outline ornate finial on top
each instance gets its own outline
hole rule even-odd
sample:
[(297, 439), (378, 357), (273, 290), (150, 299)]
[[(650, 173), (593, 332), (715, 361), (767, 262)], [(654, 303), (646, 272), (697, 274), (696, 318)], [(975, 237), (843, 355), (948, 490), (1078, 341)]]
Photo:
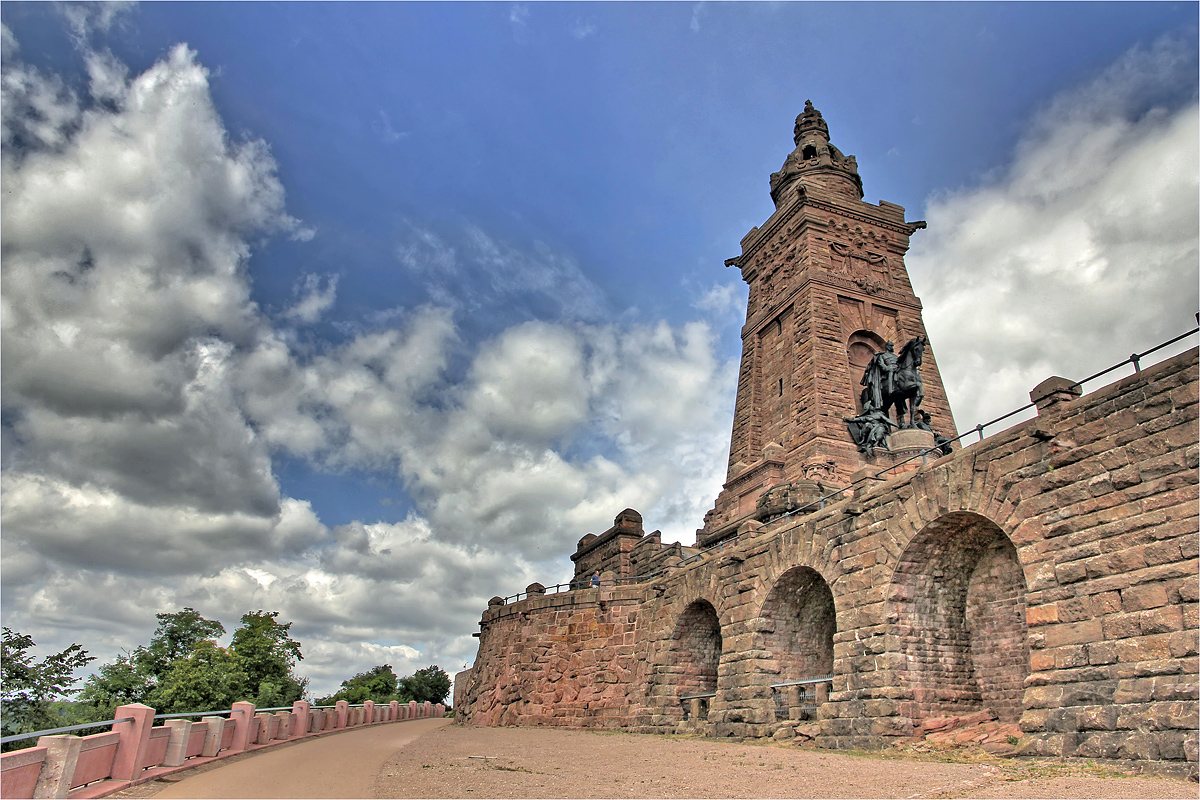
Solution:
[(820, 112), (814, 108), (811, 100), (806, 100), (803, 112), (796, 118), (794, 130), (794, 141), (798, 147), (802, 139), (806, 133), (816, 133), (827, 141), (829, 137), (828, 127)]
[[(815, 108), (810, 100), (806, 100), (803, 112), (796, 118), (794, 130), (795, 151), (787, 157), (781, 170), (771, 175), (771, 196), (777, 207), (787, 198), (796, 194), (788, 189), (799, 184), (798, 192), (806, 191), (805, 186), (818, 187), (857, 199), (863, 196), (861, 180), (857, 173), (857, 165), (854, 157), (845, 155), (830, 143), (828, 127), (820, 112)], [(804, 180), (797, 183), (803, 175)]]

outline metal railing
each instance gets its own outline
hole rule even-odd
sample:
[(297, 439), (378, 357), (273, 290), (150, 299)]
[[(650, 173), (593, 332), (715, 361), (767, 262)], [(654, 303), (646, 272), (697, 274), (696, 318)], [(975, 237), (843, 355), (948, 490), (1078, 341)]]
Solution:
[[(84, 723), (73, 725), (36, 731), (28, 733), (11, 735), (0, 738), (0, 744), (81, 730), (100, 727), (106, 727), (125, 722), (134, 722), (134, 718), (127, 717), (111, 720)], [(176, 719), (192, 717), (199, 717), (229, 715), (233, 714), (233, 709), (229, 708), (220, 710), (158, 714), (153, 716), (154, 720)], [(288, 711), (293, 711), (295, 706), (285, 706), (268, 708), (255, 709), (256, 713)], [(333, 709), (337, 706), (329, 705), (323, 706), (311, 705), (309, 710), (322, 709)], [(365, 707), (364, 703), (358, 704), (347, 704), (349, 708)]]
[[(787, 519), (795, 515), (825, 508), (826, 503), (838, 500), (846, 493), (867, 482), (885, 480), (884, 475), (919, 458), (926, 464), (930, 453), (939, 452), (943, 446), (957, 442), (973, 434), (977, 434), (981, 443), (984, 438), (984, 430), (1032, 408), (1036, 407), (1036, 403), (1031, 402), (987, 422), (978, 424), (953, 438), (944, 440), (886, 468), (858, 479), (847, 486), (825, 494), (802, 506), (766, 520), (771, 523)], [(1070, 384), (1070, 388), (1081, 388), (1086, 384), (1132, 363), (1136, 375), (1142, 371), (1141, 360), (1148, 356), (1200, 332), (1200, 325), (1159, 344), (1141, 353), (1134, 353), (1124, 360), (1085, 378)], [(735, 533), (683, 559), (675, 566), (680, 567), (695, 563), (714, 553), (721, 554), (727, 545), (732, 546), (746, 533)], [(590, 588), (590, 580), (585, 586), (583, 580), (547, 587), (546, 594), (578, 588)], [(646, 575), (617, 578), (617, 582), (639, 582), (651, 580), (663, 574), (665, 567)], [(503, 598), (504, 602), (516, 601), (528, 596), (528, 592), (519, 592), (514, 595)]]
[(0, 738), (0, 744), (40, 737), (46, 735), (52, 735), (99, 727), (105, 727), (126, 722), (134, 722), (134, 718), (127, 717), (112, 720), (93, 722), (42, 730), (29, 733), (11, 735)]

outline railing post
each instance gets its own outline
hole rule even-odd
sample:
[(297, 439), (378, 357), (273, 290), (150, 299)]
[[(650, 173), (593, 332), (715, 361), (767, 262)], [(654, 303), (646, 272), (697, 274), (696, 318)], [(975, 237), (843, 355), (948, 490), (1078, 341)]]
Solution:
[(67, 798), (81, 749), (82, 739), (71, 735), (49, 735), (38, 738), (37, 746), (47, 748), (47, 754), (42, 764), (32, 797), (37, 798)]
[(131, 722), (115, 723), (112, 730), (120, 735), (114, 755), (111, 777), (116, 780), (131, 781), (138, 776), (147, 748), (155, 710), (143, 704), (137, 703), (118, 707), (115, 712), (115, 718), (133, 718)]
[(401, 719), (400, 713), (399, 709), (400, 705), (398, 701), (391, 701), (389, 705), (391, 709), (391, 721), (397, 721)]
[(272, 732), (271, 739), (285, 740), (291, 737), (292, 729), (292, 719), (291, 712), (285, 711), (280, 711), (273, 714), (277, 722), (277, 728)]
[(375, 723), (374, 714), (374, 709), (375, 705), (373, 701), (367, 699), (364, 703), (363, 713), (364, 717), (364, 724), (369, 725)]
[(235, 731), (230, 749), (233, 753), (246, 750), (251, 742), (257, 721), (255, 716), (256, 704), (249, 702), (238, 702), (233, 704), (230, 720), (235, 724)]
[(339, 729), (347, 727), (349, 721), (348, 719), (349, 703), (344, 700), (340, 700), (335, 703), (337, 717), (335, 727)]
[(417, 718), (417, 705), (416, 701), (410, 701), (408, 704), (409, 713), (408, 718), (413, 719)]
[(162, 765), (168, 767), (181, 766), (184, 761), (193, 723), (183, 719), (173, 719), (165, 721), (165, 726), (171, 730), (169, 737), (165, 756)]
[(225, 725), (228, 721), (224, 718), (217, 716), (206, 716), (201, 719), (208, 724), (205, 740), (201, 752), (201, 757), (214, 758), (220, 752)]
[(423, 716), (427, 718), (432, 717), (432, 703), (426, 700), (423, 705)]
[(309, 724), (310, 702), (299, 700), (293, 703), (292, 720), (291, 727), (289, 730), (290, 738), (297, 738), (305, 735), (309, 730)]

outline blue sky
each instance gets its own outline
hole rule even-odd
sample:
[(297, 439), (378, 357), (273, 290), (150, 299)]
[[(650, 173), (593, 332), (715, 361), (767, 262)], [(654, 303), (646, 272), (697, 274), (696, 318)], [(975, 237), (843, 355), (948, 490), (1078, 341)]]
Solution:
[[(437, 661), (456, 669), (473, 657), (472, 629), (487, 597), (567, 578), (573, 542), (631, 504), (667, 536), (688, 542), (723, 479), (746, 289), (723, 262), (771, 211), (767, 180), (791, 149), (791, 124), (808, 98), (824, 113), (835, 145), (857, 158), (868, 201), (897, 202), (931, 227), (915, 236), (908, 263), (961, 431), (1026, 401), (1026, 391), (1052, 372), (1080, 377), (1190, 327), (1197, 302), (1197, 5), (1190, 3), (289, 4), (167, 3), (104, 7), (6, 2), (0, 11), (5, 29), (4, 620), (48, 645), (79, 640), (104, 658), (147, 637), (155, 612), (190, 605), (227, 623), (253, 607), (277, 608), (297, 624), (316, 689), (386, 660), (405, 670)], [(95, 585), (128, 587), (122, 600), (96, 602)]]

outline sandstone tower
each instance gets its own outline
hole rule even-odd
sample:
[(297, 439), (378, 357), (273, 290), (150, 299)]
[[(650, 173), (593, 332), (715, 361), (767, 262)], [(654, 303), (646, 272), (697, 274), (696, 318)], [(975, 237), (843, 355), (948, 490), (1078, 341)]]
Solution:
[[(739, 268), (750, 289), (727, 475), (727, 480), (697, 537), (702, 546), (732, 535), (745, 520), (764, 517), (764, 504), (782, 508), (803, 498), (818, 496), (820, 487), (844, 486), (863, 466), (889, 467), (897, 458), (886, 450), (867, 460), (858, 451), (842, 418), (859, 413), (860, 380), (867, 362), (891, 340), (898, 348), (910, 338), (925, 335), (920, 302), (914, 294), (903, 260), (911, 235), (926, 223), (905, 221), (903, 207), (882, 201), (876, 206), (865, 202), (855, 157), (843, 155), (830, 141), (827, 123), (809, 101), (794, 127), (795, 148), (769, 182), (776, 210), (762, 226), (753, 228), (741, 241), (742, 254), (725, 262)], [(927, 349), (921, 370), (925, 396), (921, 407), (932, 414), (934, 430), (948, 437), (955, 436), (954, 422), (931, 348)]]

